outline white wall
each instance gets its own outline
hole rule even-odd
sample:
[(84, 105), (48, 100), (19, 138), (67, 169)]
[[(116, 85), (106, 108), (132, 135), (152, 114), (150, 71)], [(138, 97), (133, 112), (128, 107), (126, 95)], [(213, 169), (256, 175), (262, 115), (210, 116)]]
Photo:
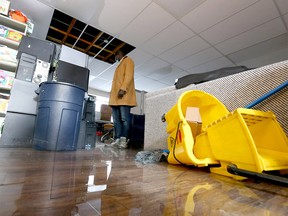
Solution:
[(91, 88), (88, 89), (88, 94), (101, 96), (104, 97), (108, 97), (109, 98), (110, 93), (108, 92), (106, 92), (99, 90)]
[(59, 55), (59, 60), (63, 61), (76, 65), (86, 68), (88, 68), (88, 55), (85, 54), (81, 52), (64, 45), (62, 45), (61, 48), (60, 57)]
[(138, 106), (131, 109), (131, 113), (140, 115), (145, 114), (145, 108), (144, 103), (145, 105), (144, 101), (145, 97), (145, 92), (143, 91), (136, 90), (136, 98)]
[[(145, 96), (146, 92), (142, 91), (136, 90), (136, 98), (138, 106), (131, 109), (131, 113), (140, 115), (145, 114), (145, 102), (144, 104)], [(88, 94), (101, 96), (104, 97), (108, 97), (109, 99), (110, 93), (108, 92), (106, 92), (95, 89), (89, 88), (88, 90)]]

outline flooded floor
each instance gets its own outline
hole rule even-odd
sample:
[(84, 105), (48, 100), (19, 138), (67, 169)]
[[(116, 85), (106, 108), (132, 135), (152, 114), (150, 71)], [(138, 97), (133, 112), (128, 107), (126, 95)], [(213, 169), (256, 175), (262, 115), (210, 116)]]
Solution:
[(79, 215), (83, 216), (112, 215), (129, 215), (133, 216), (142, 215), (146, 216), (171, 215), (217, 215), (271, 215), (276, 216), (288, 215), (288, 188), (283, 186), (250, 180), (238, 181), (231, 178), (211, 173), (208, 168), (199, 168), (170, 165), (164, 162), (145, 164), (135, 160), (135, 155), (142, 149), (128, 149), (122, 150), (104, 147), (104, 144), (98, 144), (95, 149), (64, 152), (40, 151), (28, 148), (0, 148), (0, 215), (7, 216), (13, 215), (46, 216)]

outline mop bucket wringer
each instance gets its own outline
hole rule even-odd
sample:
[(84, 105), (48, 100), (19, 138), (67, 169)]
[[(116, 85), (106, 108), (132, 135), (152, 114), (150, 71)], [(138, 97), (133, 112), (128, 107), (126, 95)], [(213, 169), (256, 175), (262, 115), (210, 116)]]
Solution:
[[(165, 115), (165, 119), (167, 123), (166, 131), (169, 135), (167, 139), (168, 148), (170, 152), (168, 158), (168, 163), (173, 164), (177, 164), (192, 165), (200, 167), (214, 165), (210, 167), (210, 172), (232, 177), (241, 181), (244, 177), (232, 174), (227, 171), (228, 166), (232, 165), (240, 169), (262, 174), (265, 171), (285, 170), (288, 169), (288, 142), (287, 137), (277, 120), (275, 115), (270, 111), (266, 112), (244, 108), (239, 108), (230, 113), (225, 106), (215, 97), (205, 92), (197, 90), (185, 91), (179, 98), (178, 101)], [(201, 130), (194, 138), (191, 129), (191, 125), (186, 121), (187, 110), (191, 107), (197, 107), (202, 120), (201, 125)]]

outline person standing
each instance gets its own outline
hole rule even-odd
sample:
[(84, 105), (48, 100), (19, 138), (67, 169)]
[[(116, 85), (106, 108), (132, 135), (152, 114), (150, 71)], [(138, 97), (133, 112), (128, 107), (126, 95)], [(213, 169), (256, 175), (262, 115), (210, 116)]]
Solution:
[(131, 116), (130, 112), (131, 108), (137, 106), (135, 86), (134, 79), (134, 61), (129, 57), (125, 55), (122, 50), (118, 50), (115, 54), (115, 60), (119, 62), (119, 63), (114, 73), (111, 90), (110, 93), (109, 104), (112, 108), (112, 113), (114, 128), (114, 141), (110, 146), (116, 146), (119, 148), (127, 148), (128, 141), (131, 124)]

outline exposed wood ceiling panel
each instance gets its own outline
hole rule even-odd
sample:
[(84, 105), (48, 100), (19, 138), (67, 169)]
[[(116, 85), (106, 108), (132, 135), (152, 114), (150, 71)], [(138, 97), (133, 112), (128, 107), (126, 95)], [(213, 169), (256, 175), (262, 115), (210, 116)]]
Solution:
[(114, 56), (115, 52), (121, 49), (127, 54), (132, 51), (135, 47), (124, 42), (108, 34), (82, 22), (62, 12), (55, 10), (50, 24), (46, 39), (55, 43), (62, 44), (84, 53), (97, 59), (112, 64), (115, 62)]

